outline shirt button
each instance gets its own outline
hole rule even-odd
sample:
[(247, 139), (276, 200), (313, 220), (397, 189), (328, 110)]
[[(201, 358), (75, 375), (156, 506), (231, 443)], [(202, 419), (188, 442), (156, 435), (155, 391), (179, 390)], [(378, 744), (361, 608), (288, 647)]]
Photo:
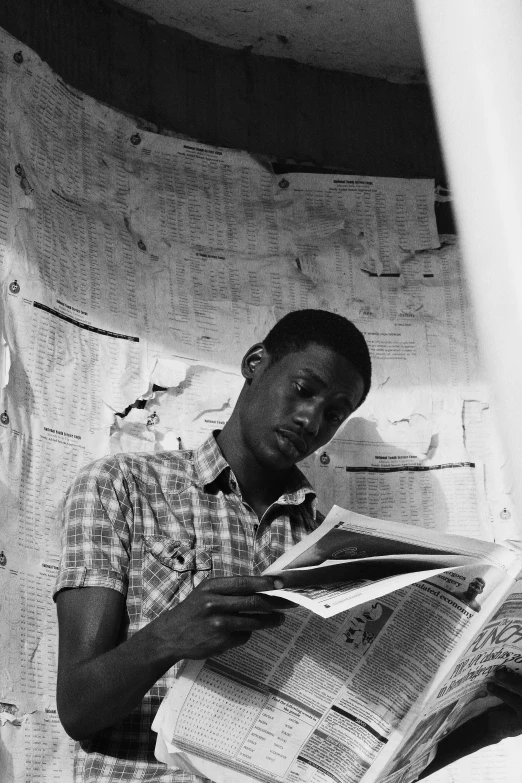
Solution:
[(254, 534), (255, 532), (256, 534), (259, 526), (257, 523), (253, 525)]

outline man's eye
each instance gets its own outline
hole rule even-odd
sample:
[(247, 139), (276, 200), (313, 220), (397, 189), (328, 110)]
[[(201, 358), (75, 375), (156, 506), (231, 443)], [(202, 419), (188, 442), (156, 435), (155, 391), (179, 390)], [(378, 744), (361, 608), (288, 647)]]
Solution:
[(311, 390), (301, 384), (297, 382), (296, 381), (294, 385), (296, 390), (300, 395), (308, 397), (312, 395), (313, 393)]
[(330, 423), (337, 424), (343, 423), (342, 422), (344, 418), (341, 414), (340, 414), (333, 412), (326, 414), (327, 421)]

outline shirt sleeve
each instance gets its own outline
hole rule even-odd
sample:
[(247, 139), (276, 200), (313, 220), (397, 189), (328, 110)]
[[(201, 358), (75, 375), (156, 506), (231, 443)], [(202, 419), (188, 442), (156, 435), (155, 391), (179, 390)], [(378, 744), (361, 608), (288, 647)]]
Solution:
[(133, 511), (125, 475), (117, 457), (97, 461), (81, 470), (66, 493), (62, 510), (62, 549), (59, 574), (53, 592), (53, 599), (62, 589), (95, 586), (113, 589), (126, 595), (127, 591), (130, 554), (130, 534)]

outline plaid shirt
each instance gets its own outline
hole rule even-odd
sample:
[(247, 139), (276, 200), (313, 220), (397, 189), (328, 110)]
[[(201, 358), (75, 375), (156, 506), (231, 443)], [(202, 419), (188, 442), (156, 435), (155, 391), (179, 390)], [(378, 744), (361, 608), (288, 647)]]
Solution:
[[(96, 461), (81, 471), (68, 491), (65, 501), (62, 560), (54, 594), (63, 589), (96, 586), (117, 590), (126, 596), (126, 609), (121, 640), (128, 638), (162, 612), (174, 606), (205, 578), (260, 573), (279, 556), (317, 527), (315, 494), (301, 472), (295, 467), (287, 491), (266, 511), (261, 520), (242, 499), (237, 481), (212, 435), (195, 451), (123, 454)], [(151, 725), (160, 703), (175, 678), (178, 665), (171, 668), (145, 696), (140, 706), (122, 721), (100, 732), (78, 746), (75, 762), (75, 780), (84, 783), (112, 783), (123, 781), (151, 783), (194, 783), (201, 779), (180, 770), (170, 770), (156, 760), (154, 754), (156, 736)]]

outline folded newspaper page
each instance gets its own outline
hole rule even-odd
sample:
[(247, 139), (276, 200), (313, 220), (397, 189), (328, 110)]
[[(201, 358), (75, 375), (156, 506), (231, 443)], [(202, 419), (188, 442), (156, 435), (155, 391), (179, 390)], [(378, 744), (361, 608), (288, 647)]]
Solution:
[[(434, 756), (438, 737), (492, 702), (489, 698), (470, 710), (469, 704), (498, 665), (518, 666), (517, 642), (522, 656), (522, 642), (488, 629), (502, 628), (516, 610), (522, 618), (522, 594), (513, 593), (522, 558), (506, 548), (469, 538), (450, 536), (365, 517), (334, 507), (320, 528), (272, 564), (266, 573), (278, 574), (286, 587), (270, 592), (296, 602), (282, 626), (253, 634), (248, 643), (207, 661), (188, 661), (161, 705), (152, 727), (157, 733), (156, 755), (161, 761), (221, 783), (361, 783), (412, 781)], [(495, 639), (493, 657), (478, 658), (472, 646), (481, 638)]]
[[(459, 654), (452, 657), (445, 668), (434, 681), (423, 703), (419, 713), (410, 721), (410, 729), (406, 732), (383, 779), (387, 783), (407, 783), (414, 780), (432, 759), (438, 742), (458, 726), (501, 702), (487, 691), (486, 685), (497, 668), (507, 668), (522, 674), (522, 583), (517, 581), (496, 611), (483, 622), (470, 641), (467, 633), (463, 638)], [(481, 612), (486, 608), (482, 605)]]
[(264, 573), (280, 577), (285, 585), (284, 589), (266, 592), (297, 603), (326, 618), (451, 569), (479, 562), (489, 562), (502, 568), (507, 567), (516, 557), (508, 550), (477, 539), (453, 535), (446, 535), (409, 525), (371, 518), (334, 506), (320, 527), (275, 561)]

